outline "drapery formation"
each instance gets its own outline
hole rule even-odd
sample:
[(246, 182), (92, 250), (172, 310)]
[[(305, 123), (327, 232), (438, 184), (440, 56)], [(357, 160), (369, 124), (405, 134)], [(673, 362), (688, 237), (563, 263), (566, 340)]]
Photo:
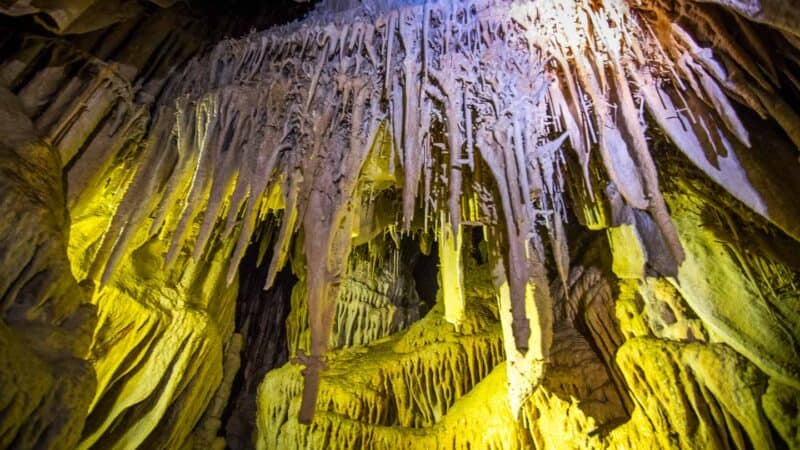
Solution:
[[(744, 154), (756, 144), (734, 101), (779, 124), (796, 146), (799, 142), (797, 113), (778, 95), (781, 64), (763, 51), (767, 44), (746, 20), (736, 19), (745, 40), (737, 45), (721, 19), (706, 14), (693, 3), (659, 5), (648, 2), (609, 1), (593, 3), (561, 0), (544, 2), (446, 1), (372, 9), (368, 6), (327, 15), (324, 8), (303, 21), (219, 44), (209, 53), (190, 62), (170, 86), (151, 125), (137, 171), (131, 175), (124, 197), (95, 254), (90, 276), (105, 284), (143, 225), (152, 236), (172, 242), (163, 258), (165, 267), (203, 259), (215, 239), (235, 239), (227, 273), (230, 282), (258, 224), (270, 213), (282, 212), (267, 284), (285, 263), (293, 235), (301, 233), (306, 264), (311, 347), (307, 362), (305, 420), (310, 420), (317, 378), (331, 331), (337, 290), (358, 230), (357, 220), (383, 191), (398, 192), (392, 232), (439, 234), (440, 245), (456, 247), (464, 226), (485, 225), (495, 266), (494, 281), (501, 307), (510, 377), (520, 377), (517, 405), (535, 388), (547, 362), (552, 333), (552, 310), (545, 266), (550, 264), (563, 280), (569, 272), (569, 250), (564, 226), (574, 215), (591, 229), (628, 223), (647, 234), (644, 263), (664, 276), (676, 276), (685, 255), (661, 192), (647, 132), (656, 127), (721, 186), (795, 238), (800, 237), (798, 206), (772, 195), (778, 185), (764, 180), (750, 183), (751, 174), (761, 169)], [(362, 175), (364, 165), (381, 148), (388, 148), (385, 182)], [(761, 367), (797, 384), (794, 365), (785, 361)], [(796, 28), (779, 27), (787, 53), (797, 56)], [(180, 254), (188, 235), (193, 237), (191, 255)], [(201, 224), (197, 234), (188, 232), (195, 220)], [(177, 204), (182, 213), (170, 217)], [(458, 309), (458, 298), (447, 303)]]

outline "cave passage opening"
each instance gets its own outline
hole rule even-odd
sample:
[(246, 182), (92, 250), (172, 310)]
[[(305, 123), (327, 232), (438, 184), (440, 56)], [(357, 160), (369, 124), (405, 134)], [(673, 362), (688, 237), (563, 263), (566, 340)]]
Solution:
[(275, 278), (272, 288), (264, 289), (269, 270), (269, 263), (272, 258), (272, 250), (265, 252), (267, 239), (261, 234), (261, 238), (251, 242), (239, 266), (238, 291), (236, 303), (235, 332), (242, 336), (240, 367), (233, 380), (229, 398), (222, 417), (221, 435), (225, 437), (228, 447), (232, 449), (246, 449), (252, 447), (252, 435), (255, 430), (257, 405), (256, 396), (258, 385), (268, 371), (283, 365), (289, 360), (289, 347), (286, 332), (286, 322), (291, 306), (291, 293), (298, 280), (292, 272), (290, 264), (285, 265)]

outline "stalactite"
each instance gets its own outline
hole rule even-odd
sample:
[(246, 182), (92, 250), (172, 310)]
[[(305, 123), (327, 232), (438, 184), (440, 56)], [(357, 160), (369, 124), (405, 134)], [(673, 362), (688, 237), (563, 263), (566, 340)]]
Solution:
[[(400, 90), (404, 97), (404, 108), (402, 132), (400, 136), (403, 147), (405, 179), (403, 205), (403, 219), (404, 227), (408, 229), (413, 218), (422, 165), (420, 146), (420, 135), (426, 130), (420, 126), (420, 99), (424, 94), (425, 85), (420, 82), (421, 65), (419, 59), (419, 53), (420, 45), (427, 45), (419, 39), (415, 16), (406, 12), (401, 12), (398, 21), (398, 33), (403, 46), (403, 66), (402, 78), (403, 84)], [(390, 29), (387, 33), (390, 44), (394, 38), (394, 29)], [(387, 53), (387, 61), (394, 57), (391, 53)], [(387, 77), (391, 72), (387, 63)]]
[(439, 247), (440, 272), (441, 282), (440, 282), (445, 312), (445, 318), (458, 329), (462, 321), (465, 307), (463, 264), (462, 260), (463, 232), (461, 225), (454, 229), (452, 223), (446, 215), (442, 214), (440, 218), (440, 232), (438, 237)]

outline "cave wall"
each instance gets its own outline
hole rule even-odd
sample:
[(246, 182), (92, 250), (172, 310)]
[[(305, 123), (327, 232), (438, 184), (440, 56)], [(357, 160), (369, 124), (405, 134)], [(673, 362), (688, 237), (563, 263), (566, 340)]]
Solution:
[(228, 269), (222, 249), (209, 253), (206, 264), (161, 271), (159, 242), (138, 240), (136, 253), (126, 254), (119, 273), (101, 280), (104, 262), (93, 265), (95, 253), (102, 249), (102, 238), (118, 208), (131, 208), (118, 193), (128, 187), (145, 143), (153, 104), (159, 97), (171, 72), (202, 46), (201, 21), (182, 10), (137, 9), (132, 17), (94, 31), (59, 39), (23, 25), (4, 35), (2, 73), (4, 96), (4, 157), (7, 204), (4, 262), (9, 311), (7, 340), (8, 381), (3, 383), (9, 413), (3, 417), (4, 447), (25, 448), (175, 448), (182, 445), (209, 445), (216, 439), (219, 426), (213, 424), (222, 415), (239, 353), (233, 333), (236, 292), (224, 282)]
[(7, 88), (0, 88), (0, 162), (3, 174), (0, 189), (4, 211), (2, 255), (2, 319), (0, 326), (3, 354), (1, 371), (3, 422), (0, 445), (5, 448), (47, 448), (77, 441), (84, 425), (85, 413), (96, 386), (93, 370), (86, 360), (96, 319), (95, 307), (89, 303), (90, 289), (77, 281), (71, 272), (66, 247), (69, 220), (65, 206), (59, 155), (53, 147), (44, 142), (25, 113), (22, 104)]
[[(3, 413), (0, 446), (22, 448), (248, 448), (641, 448), (798, 448), (798, 240), (800, 232), (798, 149), (798, 20), (778, 2), (764, 2), (760, 10), (698, 2), (560, 2), (324, 2), (305, 20), (208, 46), (207, 23), (179, 7), (141, 2), (121, 15), (103, 15), (115, 2), (79, 2), (83, 12), (63, 20), (60, 9), (4, 7), (3, 14), (37, 15), (35, 21), (61, 37), (25, 25), (0, 39), (3, 237), (0, 255)], [(439, 258), (438, 297), (430, 312), (416, 292), (409, 243)], [(273, 288), (247, 301), (248, 284)], [(283, 274), (290, 270), (298, 280), (289, 293)], [(256, 282), (246, 267), (261, 265)], [(258, 416), (237, 417), (232, 407)]]

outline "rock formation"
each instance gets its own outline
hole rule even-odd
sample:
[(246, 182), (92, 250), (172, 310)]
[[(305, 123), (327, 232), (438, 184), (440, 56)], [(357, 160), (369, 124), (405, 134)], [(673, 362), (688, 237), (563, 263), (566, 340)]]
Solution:
[(599, 448), (799, 448), (800, 251), (800, 19), (794, 2), (695, 0), (323, 0), (299, 20), (226, 39), (256, 18), (228, 17), (209, 24), (210, 6), (151, 1), (67, 0), (46, 2), (11, 1), (0, 6), (9, 32), (0, 37), (0, 200), (7, 218), (0, 222), (0, 292), (2, 323), (0, 446), (19, 448)]

